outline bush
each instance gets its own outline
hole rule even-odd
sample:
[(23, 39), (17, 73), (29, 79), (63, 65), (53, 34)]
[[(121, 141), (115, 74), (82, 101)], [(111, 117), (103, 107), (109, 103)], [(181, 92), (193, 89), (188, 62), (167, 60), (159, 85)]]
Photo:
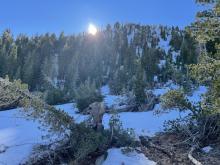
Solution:
[(123, 129), (122, 124), (120, 120), (120, 116), (117, 114), (113, 114), (110, 119), (109, 123), (110, 131), (110, 138), (111, 144), (117, 147), (123, 147), (125, 146), (130, 147), (134, 147), (135, 145), (135, 134), (133, 129)]
[(93, 164), (92, 162), (101, 155), (106, 153), (109, 148), (112, 148), (112, 146), (123, 147), (127, 146), (130, 147), (134, 144), (134, 138), (131, 137), (131, 135), (122, 130), (118, 124), (118, 118), (113, 118), (112, 126), (115, 128), (114, 138), (114, 143), (112, 143), (111, 138), (111, 131), (105, 130), (99, 132), (87, 126), (86, 123), (76, 124), (72, 124), (70, 128), (70, 133), (66, 138), (60, 139), (56, 143), (52, 142), (51, 144), (42, 145), (38, 147), (30, 157), (28, 161), (34, 164), (59, 164), (63, 163), (70, 164)]
[(107, 134), (104, 132), (98, 132), (91, 128), (87, 127), (83, 124), (78, 124), (80, 125), (76, 125), (72, 128), (70, 138), (70, 144), (68, 145), (72, 146), (72, 152), (70, 152), (75, 154), (73, 156), (75, 160), (83, 160), (89, 154), (96, 151), (98, 149), (102, 149), (106, 148), (107, 150), (108, 142), (108, 134)]
[(205, 104), (206, 103), (206, 99), (203, 100), (196, 106), (190, 103), (187, 99), (184, 93), (180, 91), (169, 91), (169, 92), (162, 96), (162, 105), (164, 109), (168, 109), (177, 108), (181, 111), (187, 110), (190, 112), (187, 117), (182, 118), (172, 121), (167, 122), (166, 125), (166, 129), (173, 132), (178, 133), (178, 132), (184, 135), (187, 137), (189, 142), (191, 140), (193, 146), (195, 141), (196, 140), (199, 145), (202, 146), (219, 140), (220, 132), (220, 114), (218, 111), (217, 113), (210, 108), (209, 105)]
[(47, 90), (46, 98), (46, 102), (51, 105), (53, 105), (61, 103), (65, 103), (67, 100), (65, 96), (65, 93), (62, 91), (58, 89), (52, 89), (48, 91)]
[(77, 90), (76, 89), (75, 96), (76, 94), (75, 98), (77, 103), (77, 106), (80, 112), (81, 112), (91, 104), (91, 103), (96, 102), (100, 102), (104, 99), (103, 98), (99, 90), (96, 89), (95, 83), (91, 83), (90, 80), (86, 80), (88, 81), (85, 81), (85, 83), (81, 84)]

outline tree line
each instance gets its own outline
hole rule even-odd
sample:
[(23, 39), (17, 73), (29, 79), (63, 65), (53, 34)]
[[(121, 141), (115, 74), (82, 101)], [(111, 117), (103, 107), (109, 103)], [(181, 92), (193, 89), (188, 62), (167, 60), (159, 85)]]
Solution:
[[(119, 94), (125, 91), (136, 91), (136, 96), (142, 96), (144, 88), (152, 86), (156, 83), (161, 83), (171, 79), (178, 82), (184, 82), (182, 75), (186, 73), (186, 65), (197, 62), (198, 48), (197, 42), (190, 36), (188, 32), (177, 27), (157, 26), (153, 26), (134, 24), (124, 24), (116, 23), (112, 26), (108, 24), (105, 29), (99, 31), (95, 36), (85, 33), (74, 35), (66, 35), (62, 33), (58, 35), (48, 33), (40, 35), (28, 36), (21, 34), (14, 37), (10, 30), (5, 30), (0, 37), (0, 77), (4, 77), (8, 75), (10, 79), (19, 79), (24, 83), (28, 84), (30, 91), (35, 91), (43, 93), (42, 96), (48, 103), (53, 104), (66, 102), (76, 98), (78, 89), (83, 86), (90, 85), (92, 89), (95, 86), (97, 90), (101, 85), (108, 83), (113, 93)], [(143, 97), (139, 101), (144, 102)]]

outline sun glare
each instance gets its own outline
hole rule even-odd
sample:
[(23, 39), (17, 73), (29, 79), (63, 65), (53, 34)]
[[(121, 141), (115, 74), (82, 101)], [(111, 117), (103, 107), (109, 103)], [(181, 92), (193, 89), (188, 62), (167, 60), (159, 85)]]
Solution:
[(89, 24), (88, 31), (89, 34), (96, 35), (97, 31), (97, 29), (95, 25), (93, 24)]

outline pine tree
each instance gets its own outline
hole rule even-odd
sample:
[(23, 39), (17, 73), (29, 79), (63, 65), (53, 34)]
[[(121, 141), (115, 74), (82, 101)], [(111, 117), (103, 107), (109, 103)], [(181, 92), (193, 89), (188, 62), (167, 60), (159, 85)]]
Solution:
[[(193, 65), (192, 64), (190, 68), (192, 76), (200, 82), (208, 86), (209, 87), (209, 91), (204, 103), (203, 108), (207, 113), (220, 113), (220, 95), (219, 97), (220, 90), (219, 86), (220, 82), (220, 60), (219, 62), (220, 54), (220, 43), (218, 39), (220, 38), (220, 1), (216, 0), (212, 1), (206, 1), (200, 0), (197, 2), (206, 4), (208, 3), (212, 3), (214, 7), (210, 10), (206, 10), (198, 13), (197, 16), (197, 21), (193, 24), (192, 25), (190, 29), (200, 44), (200, 59), (199, 64)], [(215, 41), (214, 54), (212, 53), (214, 52), (208, 52), (207, 53), (206, 44), (211, 41)]]
[[(220, 0), (214, 0), (213, 1), (207, 0), (198, 0), (199, 3), (203, 3), (208, 4), (212, 3), (213, 8), (211, 9), (200, 12), (197, 15), (197, 21), (191, 25), (188, 29), (197, 40), (200, 44), (200, 50), (199, 63), (190, 65), (190, 75), (201, 84), (208, 86), (208, 91), (199, 104), (197, 105), (192, 104), (183, 93), (182, 91), (171, 91), (164, 95), (162, 99), (164, 109), (165, 108), (178, 108), (181, 110), (190, 110), (191, 112), (187, 120), (187, 125), (190, 129), (188, 136), (191, 140), (193, 146), (196, 140), (198, 147), (212, 143), (212, 141), (220, 140), (220, 127), (219, 123), (220, 115), (220, 77), (220, 66), (219, 55), (220, 57), (219, 47), (220, 43), (216, 42), (215, 45), (216, 52), (213, 56), (213, 50), (211, 53), (206, 51), (206, 45), (209, 41), (217, 41), (215, 39), (220, 37)], [(180, 130), (184, 127), (179, 123), (178, 129)], [(171, 122), (171, 126), (177, 125), (174, 121), (174, 125)], [(196, 132), (196, 135), (192, 135), (192, 132)]]
[(140, 104), (145, 103), (146, 99), (145, 88), (145, 84), (143, 78), (144, 73), (140, 63), (139, 62), (139, 66), (136, 74), (134, 85), (134, 93), (137, 104)]

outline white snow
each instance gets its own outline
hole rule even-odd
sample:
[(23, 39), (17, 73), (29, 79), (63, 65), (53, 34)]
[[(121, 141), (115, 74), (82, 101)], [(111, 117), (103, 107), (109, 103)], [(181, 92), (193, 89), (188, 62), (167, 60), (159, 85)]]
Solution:
[(101, 88), (101, 93), (104, 97), (104, 102), (105, 106), (106, 106), (111, 109), (116, 109), (116, 110), (124, 107), (122, 106), (124, 105), (119, 105), (122, 103), (126, 103), (127, 97), (122, 95), (111, 95), (110, 93), (110, 89), (108, 85), (106, 85)]
[(153, 78), (154, 82), (158, 82), (158, 76), (155, 75)]
[(101, 94), (104, 96), (106, 96), (110, 94), (110, 89), (108, 85), (104, 85), (106, 86), (101, 87)]
[(166, 64), (166, 60), (160, 60), (158, 66), (161, 70)]
[(202, 96), (208, 91), (207, 87), (203, 86), (199, 86), (195, 91), (193, 91), (192, 95), (187, 97), (190, 102), (194, 104), (196, 104), (202, 100)]
[(23, 162), (28, 156), (31, 152), (34, 145), (37, 144), (47, 142), (41, 138), (46, 133), (41, 130), (37, 129), (40, 125), (37, 121), (27, 120), (18, 111), (22, 109), (12, 109), (14, 110), (2, 111), (0, 113), (0, 118), (1, 122), (0, 127), (0, 145), (5, 147), (7, 148), (4, 153), (0, 153), (0, 163), (10, 165), (16, 165)]
[[(28, 157), (32, 150), (34, 145), (38, 144), (47, 143), (48, 140), (40, 138), (48, 133), (45, 129), (45, 131), (37, 128), (41, 125), (37, 121), (27, 120), (19, 112), (19, 110), (23, 110), (18, 108), (6, 111), (0, 111), (0, 122), (1, 120), (0, 129), (0, 164), (16, 165), (25, 161)], [(178, 118), (179, 116), (184, 117), (188, 112), (181, 113), (176, 110), (171, 111), (160, 115), (155, 115), (156, 110), (161, 110), (160, 104), (157, 104), (153, 111), (143, 112), (125, 112), (119, 113), (120, 119), (122, 123), (123, 128), (133, 128), (135, 132), (136, 136), (143, 135), (154, 136), (158, 132), (163, 131), (164, 128), (163, 125), (166, 120), (170, 120)], [(119, 149), (109, 149), (109, 155), (104, 165), (122, 163), (124, 161), (125, 165), (130, 164), (135, 164), (140, 165), (149, 163), (149, 160), (145, 157), (139, 155), (141, 154), (134, 154), (134, 156), (123, 155)], [(76, 122), (79, 123), (88, 119), (88, 115), (77, 114), (78, 110), (73, 102), (68, 104), (59, 105), (55, 106), (66, 112), (75, 119)], [(111, 107), (117, 106), (125, 97), (123, 96), (118, 96), (110, 95), (110, 91), (108, 86), (104, 86), (101, 90), (102, 94), (105, 96), (104, 100), (105, 104)], [(155, 95), (159, 96), (164, 94), (171, 89), (177, 89), (180, 87), (170, 81), (163, 87), (156, 89), (151, 90)], [(188, 96), (189, 100), (195, 103), (201, 99), (202, 94), (207, 93), (207, 88), (201, 85), (198, 89), (193, 92), (192, 96)], [(111, 114), (105, 114), (103, 120), (103, 124), (106, 130), (110, 127), (108, 125)], [(210, 150), (209, 148), (204, 150), (204, 152)]]
[(136, 55), (138, 56), (142, 56), (143, 50), (144, 49), (139, 46), (137, 46), (136, 49)]
[(88, 119), (90, 117), (87, 115), (83, 115), (79, 113), (78, 114), (78, 110), (75, 104), (73, 103), (66, 103), (68, 104), (57, 105), (56, 108), (63, 110), (65, 112), (70, 116), (74, 118), (74, 120), (76, 123), (80, 123)]
[[(125, 112), (119, 113), (120, 120), (124, 129), (132, 128), (137, 136), (142, 135), (154, 136), (157, 132), (159, 132), (163, 131), (164, 127), (164, 122), (169, 120), (173, 120), (180, 117), (184, 117), (189, 113), (188, 111), (184, 112), (179, 112), (179, 111), (174, 109), (174, 110), (169, 111), (169, 112), (158, 115), (155, 114), (156, 111), (163, 111), (160, 104), (157, 104), (154, 109), (153, 111), (143, 112)], [(168, 81), (164, 86), (160, 88), (156, 88), (152, 90), (151, 90), (156, 96), (160, 96), (166, 93), (170, 90), (175, 90), (180, 88), (179, 86), (175, 84), (171, 81)], [(207, 88), (204, 86), (200, 86), (193, 92), (192, 96), (188, 96), (187, 98), (191, 101), (195, 103), (201, 100), (201, 96), (205, 93), (207, 92)], [(111, 117), (111, 114), (105, 114), (103, 118), (103, 124), (105, 129), (109, 129), (109, 124), (108, 124)], [(107, 96), (109, 88), (106, 85), (103, 89), (102, 87), (102, 92), (106, 94)]]
[(160, 37), (159, 46), (161, 48), (165, 50), (165, 51), (167, 55), (170, 48), (170, 45), (169, 44), (171, 39), (171, 35), (168, 35), (167, 38), (167, 40), (165, 40)]
[(151, 91), (152, 91), (154, 95), (159, 97), (159, 96), (163, 95), (169, 91), (170, 90), (174, 90), (179, 89), (179, 86), (178, 85), (173, 83), (172, 81), (168, 81), (165, 85), (159, 88), (156, 88), (152, 90), (148, 90)]
[(6, 151), (7, 149), (7, 147), (5, 145), (1, 144), (0, 147), (0, 153), (2, 153)]
[[(159, 88), (155, 88), (152, 90), (147, 90), (153, 92), (154, 95), (157, 96), (161, 96), (165, 94), (166, 93), (171, 90), (175, 90), (180, 89), (180, 86), (176, 84), (171, 81), (168, 81), (165, 85)], [(191, 103), (196, 104), (200, 101), (201, 101), (202, 97), (207, 91), (208, 90), (206, 86), (200, 86), (192, 92), (192, 95), (187, 96), (187, 98)]]
[[(3, 150), (3, 147), (6, 147), (6, 151), (2, 153), (0, 151), (0, 163), (10, 165), (17, 165), (20, 163), (24, 162), (28, 157), (32, 150), (34, 146), (34, 145), (47, 143), (49, 139), (42, 139), (42, 135), (43, 136), (49, 133), (48, 132), (38, 128), (41, 126), (38, 122), (39, 121), (28, 120), (18, 111), (23, 109), (15, 109), (4, 111), (0, 111), (0, 122), (1, 120), (0, 129), (0, 150)], [(75, 108), (75, 104), (71, 103), (70, 104), (66, 104), (55, 106), (58, 108), (65, 111), (66, 112), (75, 119), (75, 122), (79, 123), (86, 120), (88, 117), (87, 115), (83, 115), (77, 114), (77, 108)]]
[(131, 44), (131, 42), (134, 38), (135, 32), (135, 30), (133, 30), (132, 29), (131, 34), (128, 35), (128, 44)]
[(149, 160), (145, 155), (140, 153), (140, 154), (135, 151), (124, 154), (121, 150), (121, 148), (113, 148), (108, 150), (108, 154), (107, 158), (103, 163), (102, 165), (156, 165), (156, 162)]
[[(158, 115), (155, 114), (155, 111), (161, 109), (161, 108), (160, 104), (158, 104), (153, 111), (143, 112), (125, 112), (119, 113), (120, 120), (124, 129), (128, 129), (130, 128), (134, 129), (136, 136), (145, 135), (149, 136), (153, 136), (158, 132), (162, 132), (164, 128), (164, 122), (168, 120), (172, 120), (177, 118), (181, 116), (182, 117), (186, 116), (187, 114), (187, 112), (185, 112), (185, 113), (174, 110), (170, 111), (170, 112)], [(111, 114), (105, 114), (103, 118), (103, 124), (105, 129), (107, 129), (109, 128), (109, 124), (108, 124), (111, 117)]]
[[(157, 132), (161, 132), (164, 129), (163, 125), (165, 121), (175, 119), (180, 116), (183, 117), (188, 114), (187, 113), (187, 112), (183, 113), (176, 110), (173, 110), (167, 113), (165, 113), (160, 115), (156, 115), (155, 112), (156, 110), (160, 110), (161, 108), (160, 104), (157, 104), (154, 109), (153, 111), (143, 112), (125, 112), (119, 113), (121, 123), (122, 122), (123, 129), (127, 129), (131, 128), (134, 129), (136, 136), (143, 135), (154, 136)], [(88, 115), (84, 115), (77, 113), (77, 108), (74, 108), (74, 104), (72, 103), (68, 103), (70, 104), (66, 104), (55, 106), (63, 110), (73, 117), (77, 123), (83, 122), (83, 121), (87, 120), (89, 116)], [(103, 124), (105, 129), (109, 129), (109, 121), (112, 115), (113, 114), (105, 114), (103, 118)]]
[(203, 148), (202, 149), (203, 152), (208, 153), (213, 149), (211, 146), (207, 146)]
[(172, 60), (175, 64), (177, 61), (177, 57), (180, 56), (180, 50), (178, 51), (172, 51)]
[[(161, 110), (161, 108), (160, 104), (157, 104), (154, 109), (153, 111), (143, 112), (125, 112), (119, 113), (121, 123), (122, 122), (123, 129), (127, 129), (131, 128), (134, 129), (136, 136), (143, 135), (153, 136), (154, 135), (158, 132), (162, 132), (164, 128), (163, 125), (165, 121), (175, 119), (178, 117), (183, 117), (188, 114), (186, 113), (188, 112), (183, 113), (183, 112), (180, 113), (179, 111), (175, 110), (170, 111), (170, 112), (159, 115), (156, 115), (155, 112), (157, 110)], [(84, 115), (77, 113), (77, 108), (74, 108), (74, 104), (70, 103), (68, 104), (58, 105), (57, 107), (63, 110), (73, 117), (77, 123), (83, 122), (83, 121), (87, 120), (89, 116), (88, 115)], [(111, 117), (111, 114), (105, 114), (103, 118), (103, 124), (105, 129), (109, 129), (109, 121)]]

